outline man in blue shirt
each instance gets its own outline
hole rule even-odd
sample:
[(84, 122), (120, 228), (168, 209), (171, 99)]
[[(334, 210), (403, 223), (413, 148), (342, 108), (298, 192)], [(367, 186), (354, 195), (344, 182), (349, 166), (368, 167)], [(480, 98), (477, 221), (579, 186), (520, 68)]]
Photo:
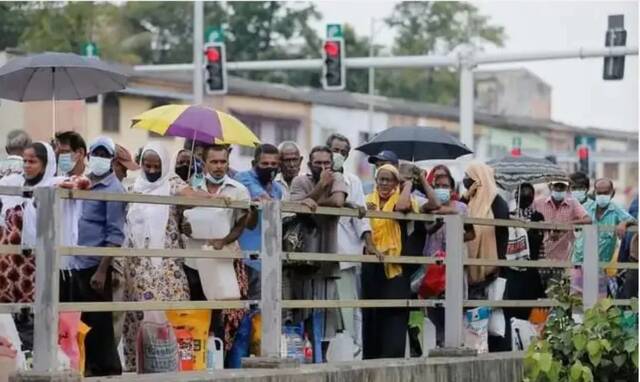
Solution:
[[(83, 256), (71, 258), (68, 262), (68, 269), (61, 281), (61, 301), (82, 302), (112, 301), (111, 276), (111, 257)], [(78, 246), (95, 247), (120, 247), (124, 239), (123, 227), (124, 225), (126, 204), (122, 202), (112, 202), (87, 200), (82, 202), (82, 209), (78, 225)], [(83, 312), (81, 318), (91, 329), (85, 340), (86, 352), (85, 376), (120, 375), (122, 371), (115, 341), (112, 312)], [(92, 182), (91, 191), (121, 193), (126, 192), (113, 171), (113, 163), (115, 156), (115, 146), (111, 138), (99, 137), (91, 145), (89, 151), (89, 178)]]
[[(244, 185), (249, 191), (251, 199), (255, 201), (270, 200), (282, 200), (284, 194), (284, 190), (280, 184), (274, 181), (280, 165), (280, 158), (278, 149), (274, 146), (270, 144), (263, 144), (256, 148), (253, 162), (252, 160), (253, 169), (246, 171), (237, 173), (235, 179)], [(257, 222), (250, 222), (248, 226), (240, 237), (239, 242), (240, 246), (243, 251), (254, 251), (259, 252), (261, 248), (261, 214), (257, 214)], [(261, 268), (259, 260), (250, 260), (248, 259), (244, 261), (248, 268), (249, 282), (249, 299), (259, 299), (260, 293), (260, 273)]]

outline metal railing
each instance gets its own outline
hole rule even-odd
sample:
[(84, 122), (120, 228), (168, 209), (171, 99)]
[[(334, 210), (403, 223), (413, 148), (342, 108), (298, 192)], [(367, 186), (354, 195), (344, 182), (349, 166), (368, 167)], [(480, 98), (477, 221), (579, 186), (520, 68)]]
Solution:
[[(267, 357), (280, 357), (282, 309), (307, 308), (358, 308), (392, 307), (399, 308), (445, 306), (445, 347), (460, 347), (463, 343), (463, 309), (477, 306), (500, 307), (549, 307), (557, 305), (552, 300), (464, 300), (464, 266), (532, 267), (537, 268), (565, 268), (582, 267), (584, 275), (582, 299), (585, 308), (594, 305), (598, 298), (598, 279), (601, 268), (638, 269), (638, 263), (609, 264), (598, 261), (598, 231), (610, 231), (616, 227), (591, 225), (579, 226), (551, 223), (534, 223), (511, 220), (465, 218), (458, 215), (437, 215), (390, 212), (368, 211), (364, 214), (357, 209), (320, 207), (312, 213), (306, 206), (298, 203), (271, 201), (258, 204), (251, 202), (226, 202), (222, 200), (107, 193), (46, 188), (27, 189), (10, 187), (0, 187), (0, 195), (35, 197), (37, 202), (37, 236), (34, 251), (36, 263), (35, 301), (31, 304), (0, 304), (0, 313), (15, 312), (30, 306), (35, 314), (34, 341), (34, 370), (43, 372), (55, 370), (57, 363), (58, 313), (68, 311), (136, 311), (190, 309), (218, 309), (259, 307), (262, 315), (261, 355)], [(261, 210), (261, 250), (258, 257), (262, 263), (260, 300), (211, 301), (77, 302), (59, 303), (59, 256), (66, 256), (153, 257), (192, 258), (218, 258), (235, 259), (246, 258), (246, 254), (229, 251), (180, 250), (117, 248), (71, 247), (63, 245), (62, 206), (65, 200), (93, 200), (242, 209), (257, 208)], [(446, 284), (444, 300), (432, 299), (324, 300), (282, 300), (282, 260), (305, 260), (323, 262), (380, 263), (378, 257), (354, 254), (296, 253), (282, 252), (282, 213), (312, 214), (422, 221), (431, 222), (439, 220), (446, 224), (446, 246), (448, 254), (443, 261), (435, 258), (420, 256), (385, 257), (381, 262), (407, 264), (429, 264), (444, 263), (446, 267)], [(582, 229), (584, 237), (584, 262), (579, 264), (568, 261), (471, 259), (464, 257), (463, 224), (484, 225), (552, 230), (566, 230)], [(20, 253), (23, 248), (15, 245), (0, 245), (0, 254)], [(614, 300), (615, 304), (628, 305), (630, 300)]]

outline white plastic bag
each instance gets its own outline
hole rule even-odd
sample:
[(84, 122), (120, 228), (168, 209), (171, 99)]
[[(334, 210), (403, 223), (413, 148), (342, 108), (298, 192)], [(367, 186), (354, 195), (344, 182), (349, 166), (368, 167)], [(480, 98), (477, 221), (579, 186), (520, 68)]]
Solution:
[(13, 347), (13, 348), (17, 350), (16, 359), (16, 364), (15, 366), (16, 370), (21, 371), (27, 370), (27, 366), (26, 361), (24, 354), (21, 350), (22, 344), (14, 321), (11, 314), (0, 314), (0, 336), (4, 337), (10, 341)]
[[(504, 337), (506, 333), (505, 325), (506, 325), (503, 309), (499, 308), (493, 308), (490, 314), (488, 331), (490, 335), (495, 336)], [(503, 300), (507, 279), (498, 277), (486, 289), (488, 301), (498, 301)]]
[(195, 239), (217, 239), (225, 237), (230, 231), (232, 227), (230, 226), (233, 210), (221, 208), (198, 207), (184, 211), (183, 215), (190, 224), (192, 232), (191, 237)]
[[(196, 261), (203, 291), (208, 300), (239, 300), (241, 297), (239, 286), (232, 259), (200, 258)], [(206, 245), (201, 248), (204, 250), (213, 250), (211, 246)]]
[(523, 320), (515, 318), (511, 318), (512, 346), (512, 351), (519, 351), (526, 350), (534, 339), (538, 337), (536, 330), (532, 323), (527, 320)]
[(479, 354), (488, 352), (488, 324), (490, 312), (490, 309), (486, 307), (478, 307), (478, 308), (467, 310), (464, 316), (464, 346), (472, 349), (476, 349)]

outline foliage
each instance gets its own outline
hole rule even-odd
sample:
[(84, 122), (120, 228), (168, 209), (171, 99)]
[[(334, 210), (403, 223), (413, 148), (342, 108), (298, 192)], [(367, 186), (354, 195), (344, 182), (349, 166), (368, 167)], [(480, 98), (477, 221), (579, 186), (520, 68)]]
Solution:
[(611, 299), (600, 300), (595, 306), (585, 311), (583, 323), (576, 323), (571, 315), (580, 304), (579, 298), (570, 292), (570, 282), (568, 278), (564, 278), (556, 283), (546, 292), (561, 305), (552, 310), (544, 330), (542, 339), (532, 343), (525, 355), (525, 381), (532, 382), (555, 381), (587, 382), (592, 381), (629, 381), (638, 379), (638, 351), (637, 300), (634, 299), (632, 310), (623, 310), (612, 305)]
[[(53, 51), (80, 52), (82, 45), (90, 41), (97, 43), (102, 58), (129, 64), (158, 64), (192, 62), (193, 3), (178, 1), (78, 2), (59, 2), (0, 2), (0, 49), (16, 46), (30, 52)], [(313, 2), (244, 1), (226, 2), (204, 2), (204, 26), (220, 26), (224, 29), (228, 61), (239, 61), (308, 58), (320, 58), (321, 38), (311, 26), (322, 18)], [(398, 2), (386, 23), (398, 34), (391, 51), (399, 55), (434, 54), (447, 54), (463, 43), (468, 43), (480, 49), (487, 44), (501, 45), (504, 39), (504, 29), (492, 25), (487, 17), (480, 14), (473, 4), (461, 2)], [(446, 104), (457, 103), (458, 79), (454, 68), (440, 69), (400, 69), (376, 71), (376, 87), (381, 95)], [(234, 72), (233, 74), (256, 80), (284, 83), (294, 86), (320, 87), (320, 71), (295, 71)], [(343, 32), (348, 57), (360, 57), (369, 55), (369, 38), (357, 35), (351, 26), (345, 24)], [(347, 90), (364, 93), (368, 92), (368, 71), (364, 69), (349, 69), (347, 73)]]
[[(391, 16), (386, 19), (387, 24), (397, 32), (392, 52), (396, 55), (418, 55), (433, 54), (446, 55), (462, 44), (468, 44), (480, 50), (486, 44), (502, 46), (505, 36), (503, 28), (491, 25), (488, 18), (480, 14), (478, 9), (473, 4), (464, 2), (424, 1), (425, 2), (406, 1), (397, 4)], [(458, 78), (454, 68), (437, 69), (412, 69), (385, 71), (380, 82), (381, 93), (388, 96), (399, 97), (444, 104), (456, 104), (458, 95)]]

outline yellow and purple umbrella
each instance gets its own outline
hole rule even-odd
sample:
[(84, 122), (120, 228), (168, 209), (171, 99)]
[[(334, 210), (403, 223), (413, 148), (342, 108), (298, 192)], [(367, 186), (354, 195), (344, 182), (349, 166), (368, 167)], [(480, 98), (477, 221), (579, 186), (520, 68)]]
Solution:
[(182, 137), (207, 143), (232, 144), (254, 147), (261, 142), (248, 127), (232, 115), (203, 106), (172, 104), (158, 107), (147, 111), (137, 116), (132, 119), (132, 127), (145, 129), (161, 135), (168, 136)]

